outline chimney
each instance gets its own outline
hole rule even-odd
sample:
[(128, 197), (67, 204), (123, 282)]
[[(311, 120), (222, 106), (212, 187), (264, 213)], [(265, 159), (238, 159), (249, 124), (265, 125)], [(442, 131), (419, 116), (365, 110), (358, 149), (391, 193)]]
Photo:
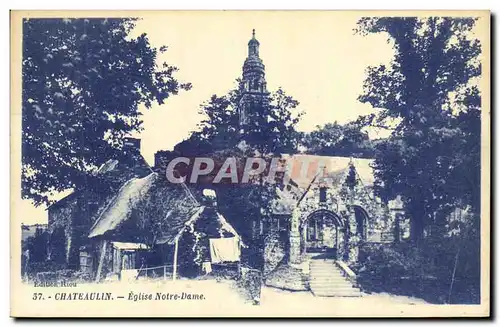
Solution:
[(123, 150), (125, 151), (129, 151), (131, 150), (136, 152), (140, 152), (141, 143), (141, 139), (129, 137), (125, 137), (123, 140)]

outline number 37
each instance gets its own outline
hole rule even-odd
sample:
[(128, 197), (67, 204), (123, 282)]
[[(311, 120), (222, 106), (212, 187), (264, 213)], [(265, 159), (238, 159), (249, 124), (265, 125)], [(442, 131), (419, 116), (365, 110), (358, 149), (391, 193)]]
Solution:
[(33, 293), (33, 300), (42, 300), (42, 293)]

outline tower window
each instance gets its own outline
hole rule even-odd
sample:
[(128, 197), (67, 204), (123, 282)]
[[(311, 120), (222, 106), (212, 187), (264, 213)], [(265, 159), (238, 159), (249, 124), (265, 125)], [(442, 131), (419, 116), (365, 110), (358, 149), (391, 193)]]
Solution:
[(319, 198), (320, 203), (322, 203), (326, 202), (326, 189), (327, 191), (326, 187), (321, 187), (320, 190), (319, 196), (320, 200)]

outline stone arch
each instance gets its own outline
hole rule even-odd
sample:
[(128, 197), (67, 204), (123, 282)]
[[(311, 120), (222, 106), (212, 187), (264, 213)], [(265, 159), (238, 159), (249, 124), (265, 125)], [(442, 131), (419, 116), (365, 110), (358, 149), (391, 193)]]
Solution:
[(307, 221), (318, 216), (325, 216), (331, 219), (335, 222), (335, 224), (341, 228), (345, 228), (345, 220), (341, 216), (334, 212), (330, 210), (326, 209), (316, 209), (304, 215), (304, 218), (301, 222), (301, 226), (306, 223), (307, 223)]
[(331, 256), (332, 258), (343, 252), (343, 247), (347, 222), (339, 215), (333, 211), (326, 209), (316, 209), (305, 214), (302, 218), (299, 229), (300, 231), (300, 254), (311, 253), (316, 253), (320, 252)]

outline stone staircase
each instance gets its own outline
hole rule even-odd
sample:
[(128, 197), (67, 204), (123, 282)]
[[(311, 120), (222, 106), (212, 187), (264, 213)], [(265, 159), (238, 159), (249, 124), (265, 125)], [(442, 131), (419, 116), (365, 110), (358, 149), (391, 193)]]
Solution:
[(309, 265), (309, 288), (315, 296), (332, 297), (358, 297), (362, 296), (360, 289), (355, 287), (342, 273), (341, 269), (336, 264), (334, 260), (330, 259), (311, 259)]

